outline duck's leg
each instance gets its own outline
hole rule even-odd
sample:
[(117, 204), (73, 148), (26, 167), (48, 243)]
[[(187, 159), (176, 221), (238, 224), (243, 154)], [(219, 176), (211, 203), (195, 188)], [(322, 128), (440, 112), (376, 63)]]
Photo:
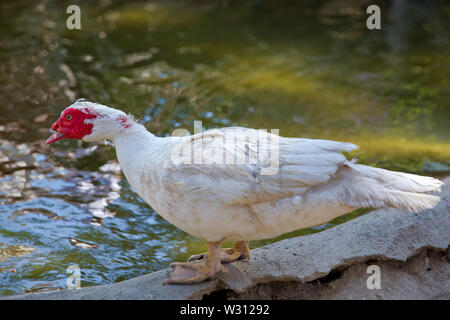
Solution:
[(221, 241), (217, 242), (207, 242), (208, 246), (208, 255), (205, 260), (188, 262), (175, 262), (169, 265), (174, 269), (167, 280), (163, 281), (163, 285), (168, 284), (192, 284), (201, 282), (210, 279), (216, 278), (220, 271), (226, 273), (227, 271), (221, 264), (220, 257), (221, 245)]
[[(250, 259), (249, 241), (237, 241), (233, 248), (225, 248), (220, 250), (220, 261), (223, 263), (230, 263), (235, 261), (239, 259), (243, 259), (245, 258)], [(189, 257), (187, 261), (193, 261), (200, 260), (204, 259), (208, 257), (208, 253), (201, 253), (203, 254), (194, 255)]]

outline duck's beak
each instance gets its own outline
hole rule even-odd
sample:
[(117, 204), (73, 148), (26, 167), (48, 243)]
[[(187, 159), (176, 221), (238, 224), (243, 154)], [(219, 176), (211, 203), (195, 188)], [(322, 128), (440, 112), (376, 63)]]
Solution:
[(60, 132), (56, 131), (46, 140), (45, 144), (47, 144), (47, 145), (62, 139), (65, 138), (65, 134)]
[(51, 128), (54, 131), (52, 135), (46, 140), (45, 144), (50, 144), (62, 139), (65, 138), (65, 134), (60, 130), (59, 122), (61, 121), (59, 120), (53, 124)]

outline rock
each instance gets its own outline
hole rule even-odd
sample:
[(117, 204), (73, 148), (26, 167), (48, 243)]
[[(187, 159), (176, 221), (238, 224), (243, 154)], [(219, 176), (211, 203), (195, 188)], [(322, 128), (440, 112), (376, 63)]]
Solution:
[[(196, 285), (161, 285), (162, 281), (168, 277), (169, 269), (164, 270), (117, 283), (72, 290), (28, 294), (6, 297), (2, 299), (200, 299), (204, 298), (217, 299), (409, 299), (450, 299), (450, 265), (448, 260), (450, 239), (450, 178), (447, 178), (441, 195), (442, 200), (436, 208), (416, 214), (403, 212), (395, 209), (378, 210), (357, 218), (333, 228), (314, 234), (288, 239), (263, 247), (251, 251), (252, 256), (250, 261), (239, 261), (226, 265), (229, 273), (221, 276), (216, 280)], [(377, 265), (380, 269), (380, 289), (368, 289), (367, 280), (371, 275), (366, 272), (369, 265)]]

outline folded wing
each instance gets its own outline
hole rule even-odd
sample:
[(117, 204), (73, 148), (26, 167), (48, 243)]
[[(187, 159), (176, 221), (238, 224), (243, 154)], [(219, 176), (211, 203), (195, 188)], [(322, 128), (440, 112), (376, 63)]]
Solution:
[(349, 143), (323, 140), (280, 137), (262, 130), (258, 130), (235, 127), (236, 128), (215, 129), (191, 136), (181, 137), (172, 152), (171, 159), (166, 171), (168, 181), (176, 181), (171, 187), (176, 192), (187, 194), (192, 198), (206, 199), (232, 204), (252, 204), (277, 200), (302, 194), (312, 187), (326, 182), (333, 178), (339, 167), (347, 161), (342, 152), (357, 149), (356, 145)]

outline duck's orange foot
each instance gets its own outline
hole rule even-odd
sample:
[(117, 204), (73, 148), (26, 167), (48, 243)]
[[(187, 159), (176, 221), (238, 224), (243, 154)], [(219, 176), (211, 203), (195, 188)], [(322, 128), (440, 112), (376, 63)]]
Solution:
[[(250, 259), (250, 253), (249, 248), (248, 241), (239, 241), (235, 243), (234, 248), (227, 248), (221, 249), (220, 254), (220, 261), (223, 263), (230, 263), (235, 261), (239, 259), (243, 259), (245, 258)], [(201, 254), (193, 255), (188, 258), (188, 262), (206, 259), (209, 253), (203, 253)]]
[(199, 261), (185, 262), (183, 263), (179, 262), (175, 262), (169, 265), (175, 270), (169, 275), (169, 279), (165, 280), (162, 284), (193, 284), (216, 278), (220, 272), (227, 273), (227, 271), (225, 267), (221, 265), (219, 257), (221, 245), (220, 247), (220, 242), (207, 242), (208, 246), (208, 258)]
[(227, 273), (225, 266), (220, 266), (220, 271), (218, 272), (214, 272), (214, 270), (208, 270), (207, 266), (206, 266), (204, 261), (195, 261), (193, 262), (175, 262), (169, 265), (173, 270), (169, 276), (169, 279), (163, 281), (162, 285), (169, 284), (194, 284), (202, 282), (207, 280), (211, 280), (216, 278), (220, 272)]

